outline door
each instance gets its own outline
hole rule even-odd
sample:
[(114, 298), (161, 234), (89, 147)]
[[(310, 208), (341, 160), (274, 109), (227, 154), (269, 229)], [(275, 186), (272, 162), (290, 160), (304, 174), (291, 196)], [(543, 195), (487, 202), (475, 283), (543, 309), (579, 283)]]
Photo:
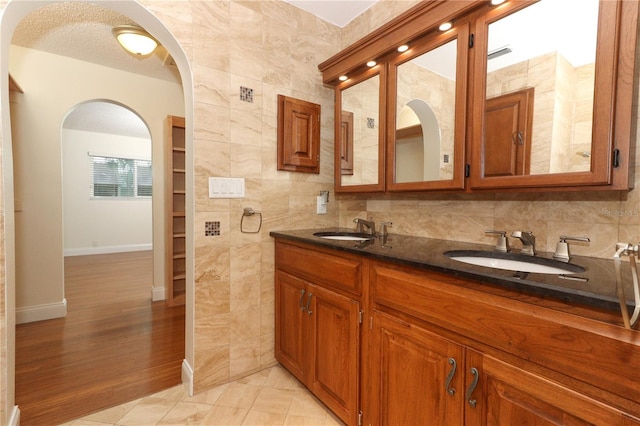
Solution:
[(370, 348), (372, 377), (371, 390), (371, 405), (372, 409), (370, 425), (440, 425), (445, 426), (462, 425), (463, 414), (464, 382), (463, 378), (465, 362), (463, 347), (424, 329), (378, 312), (374, 312), (373, 319), (372, 343)]
[(484, 177), (527, 175), (530, 171), (531, 141), (533, 113), (534, 88), (529, 88), (518, 92), (492, 98), (486, 101), (484, 153)]
[[(469, 368), (476, 368), (479, 373), (479, 379), (476, 387), (467, 399), (475, 402), (475, 408), (467, 400), (465, 403), (465, 424), (470, 426), (533, 425), (539, 426), (550, 425), (622, 425), (625, 420), (622, 413), (610, 407), (552, 381), (496, 359), (467, 349), (467, 359)], [(466, 384), (471, 384), (473, 378), (469, 377)]]
[(303, 322), (306, 302), (308, 297), (306, 289), (306, 282), (276, 269), (275, 286), (275, 358), (300, 381), (304, 383), (306, 378), (306, 371), (304, 358), (306, 353), (311, 350), (310, 346), (303, 341), (306, 335)]
[(313, 348), (309, 366), (308, 386), (320, 399), (342, 419), (349, 424), (357, 424), (358, 398), (360, 315), (360, 304), (356, 301), (336, 293), (314, 285), (309, 285), (309, 291), (312, 295), (310, 307), (306, 313), (311, 324), (310, 329), (312, 333), (307, 347)]

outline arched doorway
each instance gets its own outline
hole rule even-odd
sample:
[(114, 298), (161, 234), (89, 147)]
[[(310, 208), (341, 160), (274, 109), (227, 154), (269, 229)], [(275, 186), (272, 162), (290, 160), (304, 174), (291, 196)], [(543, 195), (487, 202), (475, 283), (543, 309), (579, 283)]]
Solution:
[[(15, 408), (14, 389), (15, 344), (13, 330), (15, 326), (15, 299), (16, 295), (15, 278), (15, 220), (14, 209), (19, 206), (13, 192), (13, 148), (12, 143), (8, 93), (5, 86), (1, 99), (2, 117), (3, 167), (4, 183), (5, 231), (4, 240), (7, 266), (6, 271), (5, 295), (7, 302), (6, 323), (7, 354), (2, 366), (7, 372), (6, 382), (7, 388), (3, 398), (4, 412), (8, 414), (7, 423), (11, 424), (17, 413)], [(183, 79), (186, 124), (189, 129), (193, 120), (193, 86), (187, 58), (177, 41), (157, 18), (137, 2), (130, 1), (118, 2), (101, 1), (95, 3), (116, 10), (134, 20), (144, 27), (158, 39), (172, 55)], [(13, 33), (19, 22), (31, 12), (42, 6), (42, 3), (13, 0), (6, 5), (2, 18), (2, 44), (0, 48), (0, 74), (6, 77), (8, 73), (9, 44)], [(187, 264), (187, 311), (192, 310), (193, 278), (193, 259)], [(192, 345), (193, 337), (192, 324), (187, 323), (185, 361), (189, 364), (193, 365), (193, 354)], [(187, 228), (192, 230), (192, 207), (187, 206)], [(187, 132), (187, 150), (192, 148), (192, 132)], [(192, 162), (187, 162), (187, 175), (193, 175)], [(186, 244), (192, 248), (190, 236)], [(187, 192), (192, 194), (193, 188), (187, 187)]]

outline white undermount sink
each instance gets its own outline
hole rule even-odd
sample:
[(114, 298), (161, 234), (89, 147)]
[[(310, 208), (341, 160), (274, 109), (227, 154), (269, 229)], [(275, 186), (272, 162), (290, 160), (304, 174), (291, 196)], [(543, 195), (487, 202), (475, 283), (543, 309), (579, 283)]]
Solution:
[(474, 265), (504, 270), (533, 273), (552, 274), (572, 274), (581, 273), (585, 271), (584, 267), (552, 259), (525, 255), (517, 253), (508, 253), (488, 251), (462, 250), (444, 252), (444, 255), (454, 260)]
[(336, 232), (331, 231), (327, 232), (317, 232), (313, 235), (321, 238), (333, 240), (350, 241), (354, 241), (361, 242), (371, 240), (375, 238), (373, 235), (353, 232), (344, 232), (340, 231)]

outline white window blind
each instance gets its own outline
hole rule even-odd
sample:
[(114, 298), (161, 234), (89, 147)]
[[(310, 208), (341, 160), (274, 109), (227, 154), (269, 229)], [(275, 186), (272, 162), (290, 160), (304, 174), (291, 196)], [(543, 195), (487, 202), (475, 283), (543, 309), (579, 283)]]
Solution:
[(90, 168), (90, 197), (95, 198), (132, 198), (151, 197), (152, 193), (152, 165), (151, 161), (147, 160), (101, 156), (89, 154)]

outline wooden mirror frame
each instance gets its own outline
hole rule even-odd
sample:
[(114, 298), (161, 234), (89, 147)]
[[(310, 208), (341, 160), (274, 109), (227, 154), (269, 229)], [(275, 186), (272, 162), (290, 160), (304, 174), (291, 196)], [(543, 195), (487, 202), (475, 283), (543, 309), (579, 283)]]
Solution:
[[(387, 190), (392, 191), (410, 191), (463, 189), (465, 176), (465, 151), (467, 79), (469, 24), (465, 22), (456, 23), (455, 27), (448, 31), (429, 34), (411, 45), (409, 50), (392, 58), (389, 62), (387, 108), (387, 151), (386, 174)], [(412, 60), (453, 40), (457, 40), (456, 67), (456, 80), (453, 159), (453, 178), (449, 179), (409, 182), (396, 182), (396, 144), (397, 102), (397, 70), (399, 66)]]
[[(356, 193), (383, 192), (385, 188), (385, 176), (384, 172), (385, 156), (385, 136), (386, 126), (385, 107), (387, 88), (387, 77), (386, 73), (387, 67), (386, 63), (381, 63), (365, 71), (359, 73), (355, 76), (335, 86), (335, 92), (334, 125), (335, 144), (334, 151), (334, 169), (335, 193)], [(380, 84), (379, 88), (378, 129), (378, 182), (374, 184), (348, 185), (342, 185), (341, 150), (341, 146), (342, 95), (343, 91), (371, 78), (378, 75)]]
[(632, 96), (634, 88), (635, 41), (631, 50), (628, 37), (636, 37), (638, 10), (637, 2), (600, 0), (596, 54), (595, 85), (592, 130), (591, 171), (529, 175), (484, 177), (484, 133), (485, 117), (488, 31), (489, 25), (536, 2), (536, 0), (505, 3), (480, 15), (475, 22), (475, 44), (472, 55), (472, 68), (470, 76), (473, 80), (470, 112), (471, 139), (469, 189), (502, 189), (521, 188), (586, 187), (583, 189), (629, 189), (628, 166), (622, 176), (614, 176), (614, 149), (618, 150), (617, 158), (627, 162), (631, 160), (629, 151), (632, 119)]

